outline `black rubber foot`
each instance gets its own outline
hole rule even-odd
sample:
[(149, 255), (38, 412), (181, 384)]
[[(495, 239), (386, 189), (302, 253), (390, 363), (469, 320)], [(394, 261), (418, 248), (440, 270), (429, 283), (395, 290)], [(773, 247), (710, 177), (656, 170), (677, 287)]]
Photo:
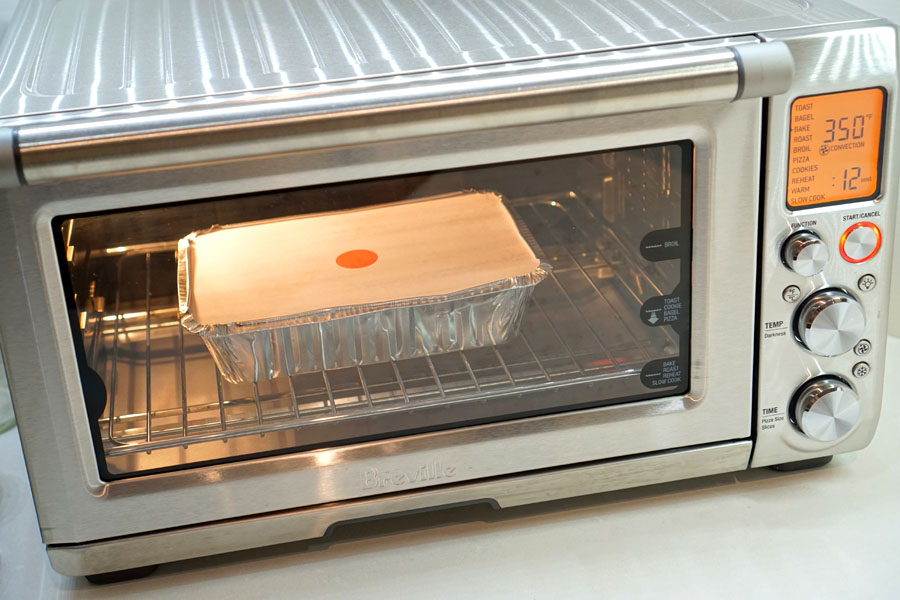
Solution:
[(97, 585), (102, 585), (137, 579), (145, 577), (155, 572), (159, 565), (151, 565), (147, 566), (85, 576), (90, 583)]
[(831, 462), (833, 455), (829, 455), (827, 456), (811, 459), (772, 465), (770, 468), (777, 471), (786, 472), (809, 469), (823, 466)]

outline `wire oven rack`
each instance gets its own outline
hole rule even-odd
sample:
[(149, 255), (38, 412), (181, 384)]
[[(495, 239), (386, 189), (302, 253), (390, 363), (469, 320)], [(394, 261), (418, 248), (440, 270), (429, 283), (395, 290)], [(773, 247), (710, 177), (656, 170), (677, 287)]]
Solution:
[(152, 297), (155, 269), (174, 258), (174, 244), (126, 248), (117, 259), (119, 273), (143, 271), (144, 306), (121, 305), (118, 287), (84, 316), (88, 360), (108, 384), (108, 403), (100, 423), (107, 457), (297, 428), (325, 420), (346, 419), (429, 404), (477, 401), (501, 394), (623, 377), (637, 378), (641, 367), (649, 360), (678, 354), (678, 342), (668, 327), (649, 328), (639, 320), (637, 308), (649, 297), (666, 293), (654, 281), (666, 278), (666, 263), (647, 264), (603, 221), (595, 215), (589, 202), (573, 194), (528, 199), (510, 205), (517, 218), (530, 230), (554, 272), (536, 288), (518, 336), (503, 345), (380, 364), (308, 373), (250, 384), (229, 384), (221, 378), (201, 340), (181, 328), (174, 302), (160, 307), (160, 298)]

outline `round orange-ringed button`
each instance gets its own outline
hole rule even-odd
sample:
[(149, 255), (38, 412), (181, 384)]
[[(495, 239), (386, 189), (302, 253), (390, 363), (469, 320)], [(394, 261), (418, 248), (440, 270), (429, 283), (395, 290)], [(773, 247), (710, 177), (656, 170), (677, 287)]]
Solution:
[(373, 251), (365, 249), (355, 249), (344, 252), (336, 258), (336, 263), (343, 268), (354, 269), (367, 267), (375, 263), (379, 256)]
[[(874, 223), (863, 221), (854, 224), (847, 228), (840, 239), (839, 246), (839, 250), (843, 259), (851, 263), (857, 264), (867, 261), (876, 255), (880, 249), (882, 242), (882, 235), (880, 230)], [(853, 245), (855, 246), (849, 253), (845, 246), (848, 241), (856, 231), (855, 237), (859, 237), (864, 233), (858, 230), (865, 227), (867, 233), (874, 234), (874, 244), (863, 239)], [(863, 255), (858, 253), (858, 249), (872, 247), (868, 253)]]

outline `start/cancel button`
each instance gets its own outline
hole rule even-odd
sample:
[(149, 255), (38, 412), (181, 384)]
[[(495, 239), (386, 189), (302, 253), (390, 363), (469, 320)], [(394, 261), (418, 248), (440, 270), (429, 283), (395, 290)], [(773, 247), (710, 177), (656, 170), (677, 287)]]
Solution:
[(880, 230), (873, 222), (863, 221), (854, 224), (847, 228), (841, 237), (839, 247), (841, 256), (850, 263), (862, 263), (874, 257), (880, 249), (882, 241), (882, 235)]

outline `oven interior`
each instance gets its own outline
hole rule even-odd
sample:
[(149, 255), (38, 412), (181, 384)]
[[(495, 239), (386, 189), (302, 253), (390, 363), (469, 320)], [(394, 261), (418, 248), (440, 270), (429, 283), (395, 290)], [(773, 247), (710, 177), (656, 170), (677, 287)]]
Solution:
[[(102, 379), (101, 393), (85, 390), (103, 477), (111, 479), (283, 452), (330, 447), (340, 444), (681, 394), (688, 390), (693, 145), (681, 142), (565, 156), (109, 212), (60, 216), (56, 221), (60, 261), (83, 379)], [(178, 315), (176, 247), (182, 236), (214, 226), (348, 209), (462, 191), (487, 189), (500, 195), (553, 272), (534, 288), (519, 330), (505, 343), (393, 361), (335, 368), (243, 383), (230, 383), (221, 376), (201, 338), (182, 327)], [(258, 267), (276, 279), (285, 258), (271, 247), (271, 259)], [(664, 299), (677, 299), (676, 317), (662, 322)]]

